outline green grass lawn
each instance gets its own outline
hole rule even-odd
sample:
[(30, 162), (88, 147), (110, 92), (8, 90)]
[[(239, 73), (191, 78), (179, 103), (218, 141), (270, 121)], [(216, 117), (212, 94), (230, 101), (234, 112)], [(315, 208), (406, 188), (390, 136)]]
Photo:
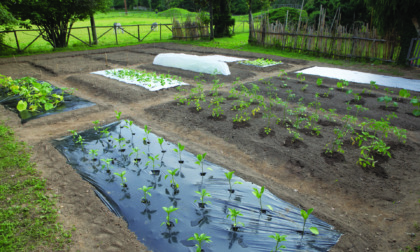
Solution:
[(57, 212), (54, 198), (50, 198), (46, 193), (46, 181), (42, 179), (36, 170), (35, 165), (29, 161), (30, 157), (29, 149), (24, 143), (17, 141), (12, 130), (0, 122), (0, 203), (2, 207), (0, 209), (0, 251), (49, 251), (62, 250), (71, 243), (71, 231), (64, 230), (60, 224), (56, 222)]

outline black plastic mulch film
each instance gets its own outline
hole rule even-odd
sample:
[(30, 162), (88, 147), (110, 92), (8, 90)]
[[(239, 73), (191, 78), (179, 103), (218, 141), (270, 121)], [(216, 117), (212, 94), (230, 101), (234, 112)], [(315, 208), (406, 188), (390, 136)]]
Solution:
[[(31, 120), (42, 117), (63, 112), (75, 110), (95, 105), (96, 104), (89, 101), (67, 93), (63, 94), (63, 102), (56, 107), (50, 110), (46, 111), (43, 109), (35, 112), (25, 111), (19, 112), (16, 107), (21, 98), (19, 95), (8, 95), (8, 92), (4, 88), (0, 88), (0, 104), (4, 105), (8, 109), (18, 114), (21, 119), (21, 123), (23, 124)], [(62, 90), (51, 85), (53, 89), (52, 94), (62, 94)], [(42, 82), (41, 80), (37, 82)]]
[[(286, 241), (279, 243), (287, 247), (281, 251), (327, 251), (338, 242), (341, 234), (330, 225), (310, 215), (306, 224), (304, 234), (302, 239), (303, 219), (298, 208), (278, 198), (267, 190), (262, 194), (262, 207), (268, 211), (261, 214), (258, 199), (252, 194), (253, 188), (261, 188), (234, 175), (232, 181), (233, 193), (228, 192), (229, 184), (224, 174), (228, 170), (206, 161), (204, 162), (205, 176), (200, 176), (201, 168), (195, 163), (197, 159), (195, 155), (184, 150), (182, 154), (183, 165), (179, 163), (179, 154), (172, 150), (178, 146), (165, 141), (162, 148), (167, 151), (162, 153), (157, 136), (152, 133), (149, 134), (150, 144), (145, 144), (142, 139), (146, 136), (143, 129), (133, 125), (131, 130), (122, 126), (127, 125), (123, 120), (103, 127), (108, 129), (113, 138), (96, 133), (93, 129), (79, 133), (84, 139), (84, 148), (70, 136), (54, 141), (55, 147), (67, 158), (68, 162), (83, 178), (94, 186), (98, 196), (116, 216), (121, 216), (128, 222), (128, 226), (151, 251), (195, 251), (195, 242), (186, 240), (195, 233), (211, 236), (212, 243), (203, 243), (203, 251), (272, 251), (277, 243), (267, 236), (276, 234), (287, 235)], [(229, 212), (228, 208), (234, 208), (240, 211), (243, 216), (238, 216), (236, 221), (244, 223), (244, 227), (238, 223), (239, 231), (232, 231), (232, 220), (226, 217)], [(167, 213), (161, 208), (172, 206), (180, 209), (171, 213), (171, 219), (176, 218), (180, 221), (170, 228), (160, 224), (166, 220)], [(203, 200), (212, 202), (204, 208), (199, 208), (200, 195), (195, 192), (204, 189), (212, 195)], [(174, 180), (180, 185), (177, 193), (171, 185), (167, 170), (179, 169)], [(149, 204), (142, 203), (143, 191), (137, 190), (143, 186), (154, 187), (150, 191)], [(145, 166), (149, 156), (155, 157), (159, 155), (154, 168), (161, 170), (159, 175), (152, 175), (152, 162)], [(110, 173), (101, 167), (106, 163), (99, 159), (114, 159)], [(129, 156), (135, 146), (139, 149), (140, 162), (134, 163), (135, 154)], [(125, 172), (127, 188), (121, 185), (121, 178), (113, 173)], [(98, 150), (98, 159), (94, 162), (88, 152), (93, 149)], [(115, 139), (125, 138), (121, 143), (126, 150), (122, 152)], [(314, 235), (309, 231), (309, 227), (317, 227), (320, 235)], [(269, 210), (265, 205), (270, 205), (274, 210)], [(233, 184), (238, 180), (243, 184)], [(206, 170), (207, 166), (213, 170)]]

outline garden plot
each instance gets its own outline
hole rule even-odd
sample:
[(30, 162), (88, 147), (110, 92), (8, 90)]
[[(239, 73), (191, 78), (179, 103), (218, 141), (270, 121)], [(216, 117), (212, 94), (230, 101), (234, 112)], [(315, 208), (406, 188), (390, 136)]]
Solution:
[(202, 56), (185, 54), (177, 53), (166, 53), (164, 54), (160, 54), (155, 57), (153, 64), (162, 66), (167, 67), (178, 68), (195, 72), (200, 73), (212, 74), (217, 75), (231, 75), (227, 62), (233, 62), (247, 60), (243, 58), (230, 57), (221, 55), (210, 55)]
[(271, 59), (267, 59), (261, 58), (260, 59), (252, 60), (247, 60), (238, 62), (238, 64), (241, 64), (249, 66), (261, 67), (266, 68), (264, 67), (269, 67), (284, 64), (280, 61), (275, 61)]
[(107, 70), (94, 72), (91, 74), (96, 74), (120, 81), (125, 83), (140, 86), (150, 91), (157, 91), (162, 89), (166, 89), (178, 86), (187, 85), (187, 83), (183, 82), (178, 78), (176, 76), (172, 76), (168, 74), (162, 74), (158, 75), (155, 73), (148, 73), (145, 71), (141, 71), (129, 69), (114, 69), (112, 70)]
[(378, 85), (388, 87), (404, 89), (420, 92), (420, 80), (415, 80), (398, 77), (387, 76), (356, 71), (346, 70), (337, 68), (321, 67), (313, 67), (298, 71), (306, 75), (315, 75), (323, 77), (333, 78), (338, 79), (342, 79), (348, 81), (360, 83), (369, 84), (373, 81)]
[[(8, 77), (12, 77), (14, 79), (21, 78), (29, 76), (39, 79), (41, 79), (46, 76), (45, 75), (45, 71), (42, 69), (37, 68), (32, 65), (32, 64), (25, 62), (13, 63), (11, 62), (6, 64), (12, 67), (5, 68), (4, 67), (0, 73), (0, 74)], [(24, 71), (21, 70), (24, 69)]]
[[(193, 247), (194, 243), (188, 240), (194, 233), (210, 235), (213, 242), (205, 246), (205, 251), (268, 251), (274, 248), (277, 243), (268, 236), (277, 233), (287, 236), (285, 241), (280, 242), (290, 251), (326, 251), (338, 241), (340, 234), (333, 227), (310, 215), (304, 226), (300, 210), (294, 206), (279, 199), (268, 191), (231, 174), (228, 181), (227, 177), (228, 171), (205, 160), (206, 154), (194, 155), (183, 150), (184, 146), (170, 143), (150, 132), (147, 126), (143, 130), (126, 120), (101, 127), (97, 125), (92, 129), (57, 141), (55, 145), (82, 177), (96, 187), (98, 195), (112, 211), (126, 220), (130, 229), (138, 235), (138, 239), (146, 244), (152, 251), (184, 251), (189, 247)], [(163, 208), (173, 206), (175, 211), (167, 215)], [(238, 214), (234, 220), (225, 216), (237, 210)], [(310, 227), (316, 227), (319, 234), (315, 235), (310, 232)], [(260, 197), (253, 196), (253, 191), (260, 192)]]
[[(73, 57), (69, 57), (53, 58), (40, 60), (36, 60), (32, 61), (33, 65), (46, 71), (50, 73), (56, 74), (67, 74), (96, 71), (108, 68), (107, 67), (105, 61), (102, 62), (95, 60), (82, 56), (77, 56)], [(74, 64), (75, 60), (79, 64)]]
[(107, 53), (103, 53), (90, 55), (85, 56), (87, 57), (101, 62), (107, 64), (111, 63), (112, 64), (118, 64), (124, 66), (130, 65), (143, 64), (147, 62), (152, 62), (154, 57), (153, 56), (149, 54), (133, 52), (126, 50), (123, 51)]

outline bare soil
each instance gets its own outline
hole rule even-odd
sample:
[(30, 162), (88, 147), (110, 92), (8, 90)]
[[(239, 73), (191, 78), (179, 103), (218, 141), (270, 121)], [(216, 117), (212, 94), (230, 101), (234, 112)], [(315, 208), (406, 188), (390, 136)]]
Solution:
[[(53, 146), (51, 140), (68, 135), (69, 129), (81, 131), (93, 127), (92, 121), (99, 120), (104, 124), (115, 121), (114, 110), (121, 111), (124, 118), (129, 118), (140, 126), (147, 124), (154, 133), (174, 143), (180, 142), (185, 145), (187, 150), (194, 153), (206, 152), (209, 160), (231, 170), (246, 180), (263, 185), (279, 197), (305, 209), (313, 207), (316, 216), (336, 227), (344, 235), (331, 251), (396, 251), (407, 246), (419, 245), (419, 233), (416, 238), (409, 234), (416, 233), (414, 222), (420, 223), (420, 131), (420, 119), (409, 114), (413, 107), (406, 101), (400, 101), (396, 112), (398, 119), (391, 119), (391, 124), (407, 130), (407, 144), (401, 144), (393, 135), (386, 139), (393, 158), (381, 160), (375, 168), (366, 169), (356, 164), (361, 151), (351, 142), (355, 135), (347, 136), (344, 146), (345, 154), (331, 157), (324, 154), (324, 146), (334, 138), (333, 129), (342, 125), (339, 119), (346, 113), (346, 102), (354, 98), (334, 88), (328, 98), (321, 95), (336, 84), (336, 80), (324, 78), (323, 87), (316, 87), (316, 77), (307, 76), (304, 84), (297, 82), (295, 71), (313, 66), (330, 66), (326, 64), (245, 52), (165, 43), (96, 50), (0, 59), (0, 73), (15, 78), (30, 76), (49, 82), (58, 87), (77, 87), (76, 95), (96, 103), (96, 106), (36, 119), (22, 125), (17, 115), (1, 107), (0, 119), (13, 128), (20, 139), (32, 146), (33, 155), (32, 159), (47, 180), (49, 193), (60, 195), (57, 206), (61, 222), (67, 228), (75, 227), (70, 251), (146, 251), (147, 249), (127, 227), (125, 222), (111, 213), (96, 196), (92, 187), (80, 177)], [(211, 115), (211, 109), (207, 107), (212, 97), (208, 96), (207, 102), (202, 104), (203, 109), (198, 114), (193, 106), (179, 104), (173, 97), (179, 92), (174, 89), (151, 92), (138, 86), (128, 85), (100, 76), (89, 74), (93, 71), (125, 67), (178, 75), (186, 82), (192, 84), (188, 91), (195, 85), (194, 77), (199, 74), (188, 71), (152, 65), (154, 56), (164, 52), (188, 53), (200, 55), (217, 54), (255, 59), (263, 57), (284, 61), (283, 65), (265, 68), (261, 68), (230, 64), (232, 76), (216, 76), (225, 84), (220, 93), (226, 98), (237, 77), (250, 88), (252, 83), (260, 85), (260, 93), (267, 96), (267, 81), (271, 81), (277, 89), (276, 94), (283, 99), (287, 98), (286, 90), (291, 88), (296, 95), (296, 99), (292, 101), (292, 107), (296, 107), (299, 99), (306, 105), (314, 100), (315, 92), (320, 94), (321, 107), (327, 109), (335, 108), (338, 115), (335, 124), (324, 119), (317, 124), (321, 129), (319, 137), (308, 131), (287, 126), (300, 134), (303, 140), (292, 142), (287, 127), (272, 120), (270, 127), (272, 131), (268, 136), (263, 130), (267, 123), (260, 112), (256, 113), (245, 127), (233, 123), (232, 119), (237, 112), (231, 110), (233, 100), (228, 99), (221, 105), (225, 112), (225, 119), (215, 120)], [(379, 120), (392, 112), (380, 108), (375, 97), (363, 96), (363, 103), (369, 110), (360, 114), (359, 118), (367, 117)], [(387, 66), (376, 66), (345, 63), (343, 68), (375, 73), (381, 73), (396, 70)], [(420, 71), (416, 69), (396, 69), (400, 74), (408, 78), (420, 79)], [(288, 88), (280, 88), (284, 81), (277, 77), (281, 68), (287, 71), (291, 79), (286, 81)], [(210, 93), (214, 76), (204, 74), (206, 95)], [(350, 83), (349, 89), (361, 93), (365, 85)], [(372, 91), (377, 96), (384, 95), (384, 90)], [(277, 116), (281, 116), (283, 112), (280, 108), (275, 108)], [(300, 90), (305, 84), (309, 84), (305, 91)], [(357, 111), (353, 107), (351, 115)]]

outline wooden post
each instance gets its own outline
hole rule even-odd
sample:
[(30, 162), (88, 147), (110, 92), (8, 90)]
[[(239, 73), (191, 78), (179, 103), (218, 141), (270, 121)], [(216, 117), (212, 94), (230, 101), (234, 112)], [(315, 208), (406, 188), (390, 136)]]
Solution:
[(140, 43), (140, 30), (139, 26), (141, 25), (137, 25), (138, 27), (138, 40)]
[(16, 41), (18, 52), (20, 52), (20, 48), (17, 36), (16, 32), (14, 29), (14, 34)]
[(160, 29), (159, 27), (160, 31), (160, 40), (162, 40), (162, 35), (161, 30), (162, 32), (161, 26), (161, 22), (160, 25)]
[(91, 46), (91, 39), (89, 27), (87, 27), (87, 29), (89, 40), (89, 46)]
[(117, 31), (118, 28), (115, 26), (114, 25), (114, 29), (116, 40), (116, 44), (118, 45)]

